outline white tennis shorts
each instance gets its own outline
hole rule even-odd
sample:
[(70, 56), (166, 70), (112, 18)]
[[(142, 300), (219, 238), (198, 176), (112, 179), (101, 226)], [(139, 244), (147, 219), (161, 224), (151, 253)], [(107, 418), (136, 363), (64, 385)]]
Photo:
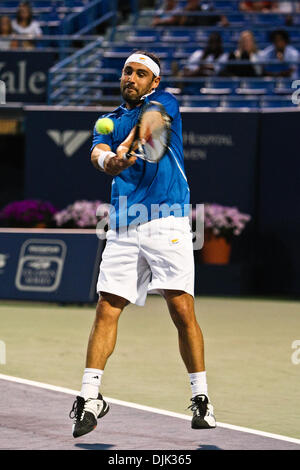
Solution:
[(141, 306), (145, 304), (147, 293), (157, 293), (162, 294), (163, 289), (180, 290), (194, 296), (194, 264), (192, 234), (188, 217), (178, 217), (170, 216), (164, 218), (156, 219), (140, 225), (128, 228), (126, 232), (120, 234), (113, 230), (108, 230), (106, 246), (103, 252), (97, 286), (97, 293), (106, 292), (114, 294), (124, 298), (134, 304)]

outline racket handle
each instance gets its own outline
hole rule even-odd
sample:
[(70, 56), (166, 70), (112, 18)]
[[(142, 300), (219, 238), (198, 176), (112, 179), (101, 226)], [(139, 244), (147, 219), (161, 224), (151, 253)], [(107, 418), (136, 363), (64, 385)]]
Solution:
[(125, 160), (128, 159), (132, 156), (134, 155), (130, 152), (126, 152), (123, 156), (123, 157)]

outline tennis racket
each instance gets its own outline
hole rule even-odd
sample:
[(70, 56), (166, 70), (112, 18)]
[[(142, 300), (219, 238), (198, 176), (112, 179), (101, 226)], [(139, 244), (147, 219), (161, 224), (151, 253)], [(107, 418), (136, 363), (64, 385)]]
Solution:
[(143, 106), (137, 123), (133, 141), (128, 151), (125, 156), (128, 158), (132, 156), (136, 156), (151, 163), (157, 163), (162, 159), (166, 152), (170, 143), (171, 133), (171, 119), (167, 114), (164, 107), (161, 103), (155, 101), (151, 101)]

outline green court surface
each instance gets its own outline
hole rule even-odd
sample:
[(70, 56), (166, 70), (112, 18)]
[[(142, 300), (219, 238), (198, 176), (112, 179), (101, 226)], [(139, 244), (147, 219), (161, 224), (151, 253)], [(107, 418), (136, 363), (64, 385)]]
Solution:
[[(196, 302), (197, 317), (204, 334), (209, 394), (215, 408), (217, 421), (298, 438), (300, 437), (300, 365), (292, 362), (292, 342), (300, 339), (300, 303), (289, 301), (197, 297)], [(109, 397), (182, 413), (190, 414), (187, 408), (191, 394), (188, 377), (178, 351), (176, 330), (170, 319), (164, 300), (156, 296), (149, 296), (144, 308), (129, 305), (120, 317), (117, 345), (114, 353), (109, 360), (102, 381), (102, 393)], [(80, 390), (87, 342), (94, 315), (94, 306), (60, 306), (52, 304), (1, 301), (0, 306), (0, 340), (6, 343), (6, 364), (0, 364), (0, 373)]]

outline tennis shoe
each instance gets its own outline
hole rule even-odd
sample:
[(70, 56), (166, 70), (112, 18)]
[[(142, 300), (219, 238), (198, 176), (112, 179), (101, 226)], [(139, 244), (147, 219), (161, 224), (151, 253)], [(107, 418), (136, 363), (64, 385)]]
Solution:
[(209, 400), (207, 396), (203, 394), (199, 394), (192, 398), (191, 399), (192, 404), (188, 408), (193, 412), (193, 416), (191, 426), (194, 429), (210, 429), (216, 427), (216, 422), (213, 407)]
[(101, 418), (108, 413), (109, 409), (109, 405), (104, 401), (102, 396), (99, 392), (97, 399), (91, 399), (84, 400), (84, 398), (80, 396), (77, 396), (75, 401), (74, 401), (72, 409), (69, 414), (69, 417), (74, 420), (72, 431), (74, 438), (79, 437), (90, 432), (96, 428), (97, 424), (97, 419)]

